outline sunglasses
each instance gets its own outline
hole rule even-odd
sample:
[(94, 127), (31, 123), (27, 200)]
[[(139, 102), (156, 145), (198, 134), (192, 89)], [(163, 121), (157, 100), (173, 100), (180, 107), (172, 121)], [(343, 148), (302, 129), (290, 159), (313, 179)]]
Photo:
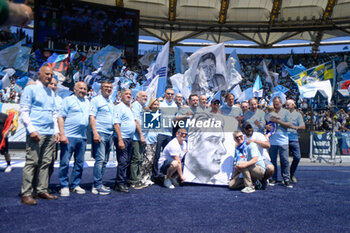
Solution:
[(233, 137), (237, 140), (239, 139), (243, 139), (243, 135), (241, 135)]
[(215, 105), (220, 105), (220, 103), (216, 102), (217, 103), (212, 103)]
[(174, 95), (174, 93), (165, 93), (168, 95)]
[(187, 133), (181, 133), (179, 134), (183, 137), (187, 137)]

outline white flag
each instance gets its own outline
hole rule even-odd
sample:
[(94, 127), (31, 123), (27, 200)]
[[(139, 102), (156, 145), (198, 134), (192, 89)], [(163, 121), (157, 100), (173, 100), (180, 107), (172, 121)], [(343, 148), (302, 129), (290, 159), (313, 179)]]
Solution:
[(11, 83), (9, 74), (7, 72), (5, 75), (1, 80), (2, 85), (2, 89), (5, 89), (10, 86)]
[(328, 97), (328, 103), (332, 102), (331, 101), (332, 95), (332, 88), (330, 80), (325, 80), (327, 81), (317, 81), (313, 82), (300, 86), (299, 87), (299, 91), (302, 99), (303, 98), (313, 98), (316, 94), (318, 90), (324, 90)]
[(266, 82), (270, 83), (272, 86), (273, 89), (274, 85), (274, 84), (271, 77), (269, 72), (265, 63), (265, 60), (262, 61), (262, 62), (264, 73), (265, 71), (266, 77)]
[(156, 98), (158, 86), (159, 76), (158, 74), (151, 82), (147, 88), (145, 92), (147, 93), (148, 99)]
[(227, 73), (227, 87), (230, 88), (236, 84), (237, 84), (242, 81), (242, 77), (240, 73), (236, 69), (237, 63), (240, 61), (238, 61), (233, 57), (229, 57), (226, 63)]
[(192, 93), (203, 94), (227, 89), (226, 68), (226, 57), (225, 52), (224, 45), (225, 44), (222, 43), (215, 45), (201, 48), (192, 54), (188, 59), (189, 66), (191, 71), (190, 75), (191, 79)]
[(0, 66), (7, 67), (13, 67), (14, 64), (16, 60), (17, 55), (19, 52), (21, 48), (22, 41), (19, 41), (14, 45), (6, 48), (0, 51)]

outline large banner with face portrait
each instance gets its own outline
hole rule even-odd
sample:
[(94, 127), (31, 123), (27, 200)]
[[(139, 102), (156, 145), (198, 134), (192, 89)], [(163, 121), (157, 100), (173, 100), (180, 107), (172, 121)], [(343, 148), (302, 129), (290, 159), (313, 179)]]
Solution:
[(222, 42), (221, 44), (205, 47), (198, 50), (194, 53), (188, 58), (188, 62), (190, 70), (190, 81), (192, 88), (192, 93), (200, 94), (211, 93), (220, 90), (225, 90), (227, 86), (226, 73), (226, 59), (224, 45)]
[(202, 112), (204, 113), (196, 113), (193, 118), (189, 119), (190, 122), (188, 132), (188, 150), (185, 156), (184, 163), (184, 176), (187, 182), (205, 184), (224, 185), (228, 185), (233, 169), (233, 162), (235, 147), (235, 143), (233, 139), (233, 132), (237, 130), (238, 124), (237, 120), (230, 117), (217, 114), (208, 113)]

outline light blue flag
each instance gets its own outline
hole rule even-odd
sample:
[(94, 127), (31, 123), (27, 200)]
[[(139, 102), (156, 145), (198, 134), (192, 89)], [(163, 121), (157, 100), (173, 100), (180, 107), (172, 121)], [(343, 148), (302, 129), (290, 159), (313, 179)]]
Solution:
[(98, 93), (100, 90), (101, 84), (97, 82), (95, 82), (92, 84), (92, 88), (95, 93)]
[(292, 68), (288, 68), (290, 67), (284, 66), (284, 67), (288, 72), (290, 76), (293, 76), (298, 74), (306, 70), (306, 69), (303, 65), (299, 64), (300, 65), (296, 65)]
[(294, 65), (292, 55), (291, 55), (288, 60), (287, 63), (288, 68), (289, 67), (293, 67)]
[(285, 92), (289, 91), (289, 89), (281, 85), (279, 85), (275, 87), (274, 90), (275, 91), (279, 91), (283, 93), (287, 93)]
[(118, 59), (121, 55), (122, 54), (120, 50), (110, 45), (108, 45), (93, 55), (93, 57), (92, 62), (95, 69), (98, 69), (102, 64), (102, 68), (101, 70), (103, 74), (109, 76), (110, 72), (111, 72), (113, 63)]
[(279, 97), (281, 98), (282, 104), (285, 104), (286, 100), (286, 96), (283, 92), (277, 91), (275, 92), (273, 92), (271, 97), (270, 100), (269, 104), (267, 105), (272, 106), (273, 104), (273, 99), (278, 96)]
[(253, 90), (256, 91), (260, 90), (262, 87), (262, 82), (260, 77), (259, 74), (256, 78), (256, 79), (253, 86)]
[(17, 79), (15, 80), (17, 81), (15, 81), (17, 85), (21, 86), (23, 89), (25, 87), (29, 79), (29, 77), (28, 76), (24, 76), (24, 77)]
[(212, 101), (217, 100), (219, 100), (221, 103), (221, 98), (222, 90), (221, 90), (217, 92), (216, 93), (212, 98)]
[(188, 56), (185, 54), (183, 50), (177, 47), (175, 47), (175, 72), (178, 73), (182, 73), (182, 74), (189, 68), (188, 64), (187, 59)]
[(244, 72), (242, 72), (239, 59), (235, 49), (231, 52), (231, 53), (229, 57), (229, 58), (232, 57), (235, 59), (235, 70), (237, 70), (242, 77), (243, 73)]
[(31, 48), (23, 46), (22, 45), (16, 57), (16, 59), (13, 66), (16, 70), (25, 71), (23, 72), (28, 72), (29, 62), (31, 50)]

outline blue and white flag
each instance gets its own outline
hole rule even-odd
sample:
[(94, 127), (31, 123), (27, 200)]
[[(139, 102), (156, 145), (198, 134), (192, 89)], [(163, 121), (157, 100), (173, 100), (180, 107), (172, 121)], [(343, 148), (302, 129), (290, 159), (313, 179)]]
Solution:
[(16, 60), (17, 55), (19, 52), (21, 48), (21, 45), (23, 41), (19, 41), (19, 42), (0, 51), (0, 65), (4, 67), (13, 67)]
[(189, 67), (187, 59), (188, 56), (185, 54), (183, 50), (177, 47), (176, 46), (174, 50), (175, 52), (175, 72), (183, 74)]
[(10, 76), (7, 72), (4, 77), (0, 80), (0, 90), (3, 89), (5, 89), (10, 86), (11, 82), (10, 81)]
[(29, 62), (31, 52), (31, 48), (23, 46), (21, 46), (19, 51), (16, 57), (16, 59), (13, 65), (13, 66), (16, 70), (25, 71), (23, 72), (28, 72)]
[(288, 68), (289, 67), (293, 67), (294, 65), (292, 55), (291, 55), (288, 60), (287, 63)]
[(239, 97), (237, 101), (241, 103), (241, 102), (248, 101), (254, 97), (253, 88), (254, 87), (251, 87), (245, 90), (244, 91)]
[(234, 95), (237, 100), (242, 94), (242, 91), (240, 87), (240, 85), (236, 85), (230, 92)]
[(285, 104), (286, 100), (286, 95), (282, 92), (278, 91), (274, 91), (276, 92), (273, 92), (271, 97), (270, 100), (269, 104), (267, 105), (272, 106), (273, 104), (273, 99), (276, 97), (280, 97), (281, 99), (282, 104)]
[(287, 93), (285, 92), (289, 91), (289, 89), (281, 85), (279, 85), (275, 87), (274, 90), (275, 91), (279, 91), (283, 93)]
[(292, 68), (288, 68), (290, 67), (284, 66), (284, 67), (288, 72), (290, 76), (293, 76), (298, 74), (306, 70), (306, 69), (303, 65), (299, 64), (300, 65), (296, 65)]
[(265, 72), (266, 76), (266, 82), (270, 83), (272, 86), (273, 87), (275, 86), (270, 74), (268, 70), (267, 65), (265, 62), (265, 60), (263, 60), (262, 63), (263, 71)]
[(261, 97), (263, 96), (263, 92), (261, 79), (259, 75), (256, 78), (256, 79), (253, 86), (253, 96), (256, 97)]
[(158, 98), (157, 97), (158, 83), (159, 79), (159, 75), (158, 75), (152, 79), (151, 83), (150, 83), (145, 91), (147, 93), (148, 99)]
[(316, 94), (318, 90), (323, 90), (327, 95), (328, 99), (328, 103), (332, 102), (331, 101), (332, 95), (332, 86), (330, 80), (326, 80), (324, 81), (319, 81), (313, 82), (300, 86), (299, 85), (299, 90), (301, 98), (313, 98)]
[(97, 52), (93, 55), (92, 62), (95, 69), (98, 69), (102, 64), (102, 74), (109, 76), (110, 72), (111, 72), (113, 63), (118, 59), (121, 55), (122, 54), (120, 50), (110, 45), (108, 45)]
[(226, 62), (227, 76), (227, 87), (228, 89), (232, 87), (236, 84), (240, 83), (242, 80), (242, 73), (239, 60), (235, 50), (233, 50), (233, 51), (229, 57)]
[(159, 76), (157, 83), (157, 92), (155, 97), (158, 98), (164, 95), (167, 82), (168, 63), (169, 57), (169, 50), (170, 42), (167, 42), (163, 47), (161, 51), (158, 55), (155, 62), (149, 67), (148, 72), (145, 77), (152, 82), (155, 77)]
[(18, 79), (15, 80), (17, 81), (15, 81), (17, 85), (21, 86), (23, 88), (25, 87), (29, 79), (29, 78), (28, 76), (24, 76)]
[(227, 89), (227, 83), (226, 62), (226, 58), (224, 45), (225, 44), (222, 43), (215, 45), (201, 48), (192, 54), (188, 59), (190, 74), (191, 79), (190, 84), (192, 87), (192, 93), (200, 94), (204, 94), (221, 90)]

